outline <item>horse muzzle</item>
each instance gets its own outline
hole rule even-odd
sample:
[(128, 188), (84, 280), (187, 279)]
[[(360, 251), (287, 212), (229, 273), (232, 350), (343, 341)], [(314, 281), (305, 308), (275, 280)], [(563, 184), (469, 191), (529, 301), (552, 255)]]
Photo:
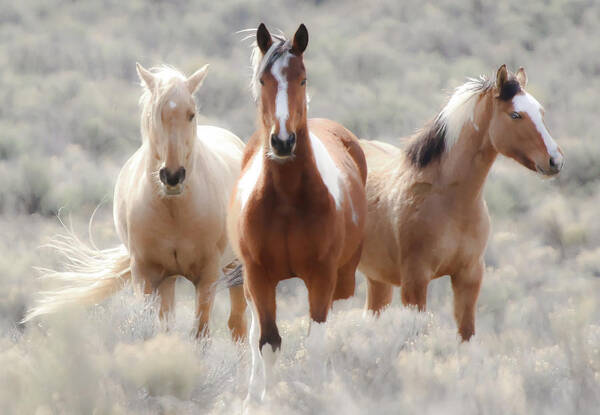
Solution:
[(272, 134), (270, 139), (270, 143), (272, 151), (275, 156), (279, 158), (284, 158), (293, 157), (296, 146), (296, 137), (295, 133), (290, 133), (287, 139), (282, 139), (276, 134)]
[(561, 153), (556, 157), (550, 157), (548, 161), (547, 166), (536, 165), (537, 171), (542, 174), (548, 176), (553, 176), (559, 173), (562, 169), (564, 165), (564, 158)]
[(173, 196), (181, 194), (183, 190), (183, 183), (185, 179), (186, 173), (185, 168), (181, 167), (174, 172), (164, 166), (159, 172), (159, 176), (160, 180), (163, 185), (165, 193), (170, 196)]

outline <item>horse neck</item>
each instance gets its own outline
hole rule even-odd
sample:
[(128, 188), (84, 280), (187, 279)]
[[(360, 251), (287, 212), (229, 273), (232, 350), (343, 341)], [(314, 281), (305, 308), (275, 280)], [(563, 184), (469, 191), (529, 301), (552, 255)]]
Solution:
[[(285, 200), (295, 203), (298, 197), (303, 197), (303, 186), (310, 182), (309, 178), (318, 173), (311, 147), (307, 124), (296, 131), (296, 145), (294, 158), (290, 160), (282, 161), (269, 157), (266, 158), (266, 166), (267, 176), (272, 184), (277, 194)], [(269, 148), (265, 148), (264, 151), (268, 152)], [(266, 139), (265, 146), (268, 146)]]
[(467, 203), (481, 200), (483, 187), (489, 171), (497, 156), (497, 152), (492, 145), (489, 136), (489, 127), (491, 116), (493, 95), (489, 92), (485, 92), (479, 97), (472, 98), (479, 100), (475, 107), (472, 120), (467, 120), (461, 131), (459, 138), (447, 154), (443, 154), (439, 172), (439, 180), (447, 188), (456, 193), (456, 200)]

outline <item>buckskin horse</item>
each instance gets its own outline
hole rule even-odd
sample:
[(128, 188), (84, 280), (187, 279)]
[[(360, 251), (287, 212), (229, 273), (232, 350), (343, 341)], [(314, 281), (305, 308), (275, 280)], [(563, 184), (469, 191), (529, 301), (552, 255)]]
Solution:
[(486, 78), (472, 79), (457, 88), (447, 104), (432, 122), (417, 133), (404, 151), (387, 143), (361, 140), (369, 168), (367, 187), (368, 215), (363, 252), (359, 268), (367, 277), (368, 287), (366, 309), (378, 313), (391, 302), (394, 285), (401, 286), (402, 303), (425, 310), (428, 284), (433, 278), (450, 275), (454, 294), (454, 314), (462, 340), (469, 340), (475, 331), (475, 308), (484, 270), (484, 253), (489, 233), (490, 220), (483, 194), (483, 187), (489, 171), (499, 153), (514, 159), (529, 169), (549, 176), (557, 174), (563, 166), (563, 153), (550, 135), (544, 121), (544, 109), (535, 98), (526, 91), (527, 77), (523, 68), (511, 75), (503, 64), (497, 72), (495, 82)]

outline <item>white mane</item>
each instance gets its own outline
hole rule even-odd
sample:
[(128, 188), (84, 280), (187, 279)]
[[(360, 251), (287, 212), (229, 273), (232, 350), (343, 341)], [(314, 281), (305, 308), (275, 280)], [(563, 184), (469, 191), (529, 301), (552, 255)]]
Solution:
[(468, 121), (473, 122), (474, 109), (477, 102), (476, 97), (482, 92), (491, 87), (490, 81), (483, 75), (479, 79), (469, 78), (466, 83), (456, 88), (448, 102), (438, 115), (436, 122), (439, 131), (445, 131), (446, 150), (450, 150), (459, 137), (464, 124)]

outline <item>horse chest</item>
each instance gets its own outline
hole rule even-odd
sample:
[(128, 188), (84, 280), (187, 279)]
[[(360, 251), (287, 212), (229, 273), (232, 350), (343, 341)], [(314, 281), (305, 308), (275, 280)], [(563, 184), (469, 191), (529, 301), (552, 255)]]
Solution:
[(480, 257), (484, 253), (489, 231), (489, 218), (485, 204), (477, 202), (472, 205), (459, 205), (442, 197), (433, 196), (416, 205), (409, 207), (403, 212), (403, 216), (399, 239), (402, 245), (402, 257), (405, 261), (412, 257), (425, 258), (435, 276), (450, 274), (461, 268), (464, 264)]
[(282, 267), (292, 271), (299, 272), (297, 264), (319, 260), (326, 256), (325, 254), (330, 253), (332, 245), (336, 242), (335, 234), (337, 230), (335, 211), (329, 207), (318, 204), (314, 206), (292, 206), (284, 203), (263, 201), (263, 204), (250, 204), (245, 211), (245, 220), (248, 230), (245, 242), (252, 256), (262, 263), (267, 262), (271, 263), (278, 267)]
[(138, 256), (147, 261), (161, 265), (167, 272), (185, 275), (193, 274), (195, 270), (202, 267), (202, 261), (214, 252), (224, 239), (224, 219), (210, 215), (203, 215), (197, 211), (195, 215), (187, 215), (180, 212), (167, 209), (143, 213), (130, 221), (130, 249)]

